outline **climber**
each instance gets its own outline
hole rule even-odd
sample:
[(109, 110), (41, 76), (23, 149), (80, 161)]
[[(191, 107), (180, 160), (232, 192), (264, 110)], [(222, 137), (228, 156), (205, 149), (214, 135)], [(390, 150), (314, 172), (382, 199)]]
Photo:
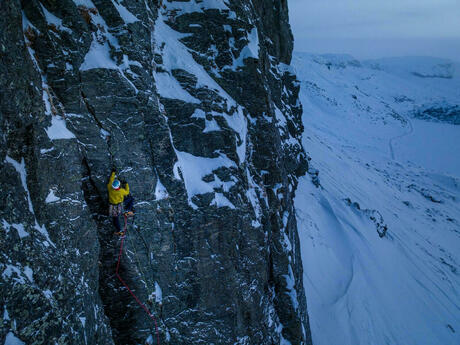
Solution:
[(123, 207), (123, 202), (126, 196), (129, 196), (129, 185), (124, 181), (119, 181), (116, 177), (116, 171), (113, 167), (111, 174), (108, 185), (107, 184), (109, 199), (109, 216), (111, 216), (113, 224), (117, 230), (118, 233), (122, 233), (121, 226), (120, 227), (119, 217), (122, 213)]

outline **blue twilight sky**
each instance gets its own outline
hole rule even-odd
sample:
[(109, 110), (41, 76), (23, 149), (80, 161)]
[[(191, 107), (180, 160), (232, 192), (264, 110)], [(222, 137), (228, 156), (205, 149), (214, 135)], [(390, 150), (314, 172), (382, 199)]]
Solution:
[(359, 58), (374, 58), (390, 56), (419, 55), (442, 57), (460, 61), (460, 0), (288, 0), (290, 20), (295, 40), (295, 50), (316, 53), (347, 53)]

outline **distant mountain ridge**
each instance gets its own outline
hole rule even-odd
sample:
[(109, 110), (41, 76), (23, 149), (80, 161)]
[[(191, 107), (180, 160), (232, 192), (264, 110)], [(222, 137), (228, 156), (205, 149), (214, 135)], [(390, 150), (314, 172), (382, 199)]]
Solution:
[(382, 112), (378, 108), (382, 105), (387, 111), (433, 121), (440, 121), (460, 125), (460, 64), (447, 59), (428, 57), (400, 57), (366, 60), (360, 61), (349, 55), (341, 54), (322, 54), (294, 53), (294, 63), (299, 74), (308, 73), (307, 69), (315, 70), (315, 66), (324, 65), (330, 70), (342, 70), (339, 74), (347, 77), (343, 84), (349, 89), (355, 88), (356, 103), (374, 109), (370, 112)]

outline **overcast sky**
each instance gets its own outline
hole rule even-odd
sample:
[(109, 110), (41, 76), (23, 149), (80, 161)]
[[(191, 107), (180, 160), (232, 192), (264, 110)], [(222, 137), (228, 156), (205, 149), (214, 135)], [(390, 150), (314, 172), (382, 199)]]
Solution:
[(446, 57), (460, 62), (460, 0), (288, 0), (290, 20), (295, 40), (295, 50), (316, 53), (347, 53), (359, 58), (374, 58), (387, 56), (422, 55)]

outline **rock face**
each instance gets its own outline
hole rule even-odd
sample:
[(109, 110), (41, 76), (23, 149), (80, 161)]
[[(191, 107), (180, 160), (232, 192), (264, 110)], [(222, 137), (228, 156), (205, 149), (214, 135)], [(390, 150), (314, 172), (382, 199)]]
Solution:
[[(17, 338), (28, 344), (154, 344), (158, 340), (163, 344), (311, 344), (293, 199), (298, 179), (308, 168), (300, 137), (303, 130), (300, 118), (302, 110), (298, 99), (299, 85), (290, 68), (292, 45), (286, 1), (262, 0), (228, 2), (216, 0), (192, 1), (78, 0), (13, 0), (0, 2), (0, 112), (1, 205), (0, 300), (1, 306), (0, 341)], [(107, 182), (111, 167), (116, 166), (119, 177), (127, 180), (136, 200), (136, 218), (129, 225), (119, 273), (137, 296), (152, 312), (159, 328), (115, 277), (120, 238), (116, 237), (107, 212)]]
[(456, 125), (460, 125), (460, 105), (440, 104), (431, 104), (422, 106), (414, 110), (412, 114), (415, 118), (431, 121), (440, 121)]

